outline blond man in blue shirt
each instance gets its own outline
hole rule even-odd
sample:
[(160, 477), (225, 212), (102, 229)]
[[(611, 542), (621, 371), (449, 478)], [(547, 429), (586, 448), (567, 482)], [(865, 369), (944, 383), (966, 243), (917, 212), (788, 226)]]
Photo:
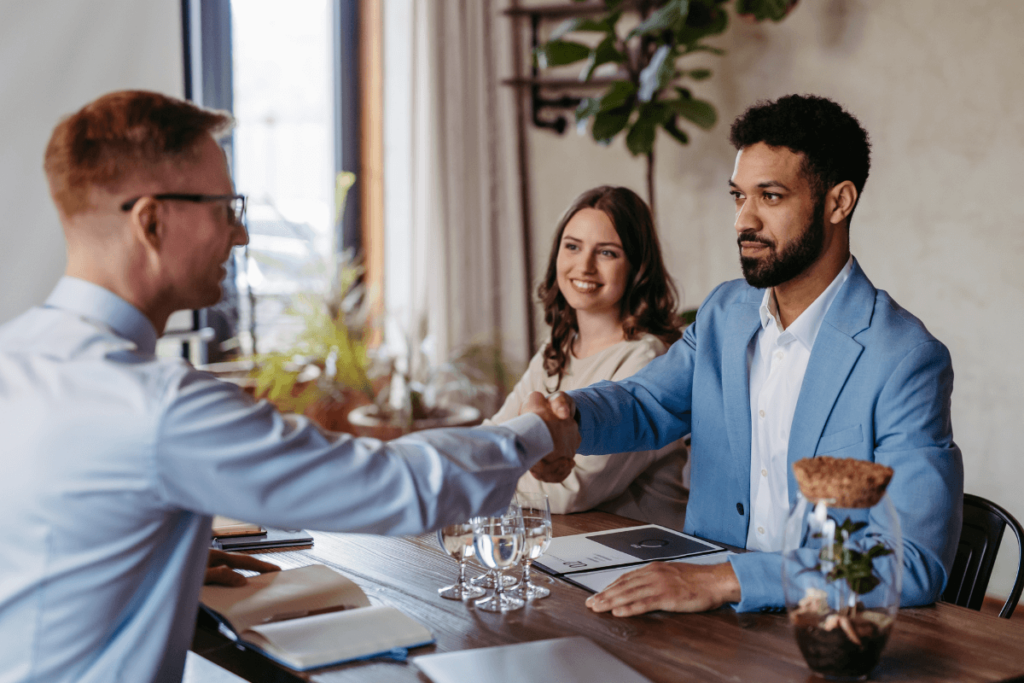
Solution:
[[(244, 198), (235, 193), (224, 155), (213, 136), (230, 126), (231, 117), (154, 93), (121, 91), (99, 98), (57, 125), (46, 151), (45, 170), (67, 239), (68, 270), (46, 302), (0, 327), (0, 430), (6, 441), (0, 460), (0, 516), (5, 522), (4, 568), (0, 578), (0, 681), (180, 681), (209, 550), (211, 514), (218, 513), (272, 526), (389, 534), (414, 534), (507, 506), (519, 477), (557, 445), (573, 453), (578, 442), (574, 427), (556, 419), (540, 396), (532, 397), (526, 413), (502, 426), (424, 432), (387, 443), (322, 432), (302, 417), (282, 414), (181, 361), (156, 358), (156, 338), (172, 311), (216, 304), (231, 248), (245, 244)], [(537, 471), (555, 476), (573, 465), (570, 457), (546, 462)]]

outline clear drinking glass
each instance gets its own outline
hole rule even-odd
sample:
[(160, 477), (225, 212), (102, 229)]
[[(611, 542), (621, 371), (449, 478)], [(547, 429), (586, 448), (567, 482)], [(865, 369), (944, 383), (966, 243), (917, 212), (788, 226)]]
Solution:
[(534, 584), (531, 580), (531, 562), (545, 552), (550, 544), (552, 536), (552, 528), (548, 496), (542, 492), (518, 493), (516, 497), (521, 509), (524, 526), (523, 577), (519, 587), (513, 592), (516, 596), (529, 600), (547, 597), (551, 594), (548, 588)]
[(474, 535), (474, 547), (477, 559), (484, 567), (495, 570), (495, 593), (490, 597), (477, 600), (474, 605), (485, 611), (504, 612), (522, 608), (525, 603), (522, 599), (506, 593), (503, 570), (517, 563), (522, 555), (524, 544), (524, 531), (522, 513), (518, 506), (513, 503), (504, 515), (492, 517), (479, 517), (472, 520)]
[(474, 554), (474, 539), (473, 526), (468, 523), (445, 526), (438, 531), (438, 541), (442, 548), (459, 563), (459, 575), (457, 583), (437, 590), (442, 599), (463, 600), (484, 596), (485, 589), (471, 585), (466, 580), (466, 561)]
[[(492, 589), (496, 587), (495, 578), (498, 573), (494, 570), (487, 570), (487, 571), (467, 581), (470, 585), (486, 589)], [(504, 588), (510, 588), (516, 585), (519, 581), (513, 575), (503, 575), (502, 578)]]

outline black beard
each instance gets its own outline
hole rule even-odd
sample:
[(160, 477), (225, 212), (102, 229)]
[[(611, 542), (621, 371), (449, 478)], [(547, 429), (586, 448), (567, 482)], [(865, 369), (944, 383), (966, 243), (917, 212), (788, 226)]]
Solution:
[(824, 244), (824, 195), (815, 202), (811, 219), (797, 240), (781, 253), (776, 250), (776, 244), (766, 238), (758, 236), (754, 231), (746, 231), (739, 236), (738, 243), (742, 246), (742, 242), (755, 242), (767, 245), (770, 251), (763, 258), (743, 257), (741, 252), (740, 261), (744, 278), (753, 287), (761, 289), (778, 286), (795, 278), (805, 271), (821, 254)]

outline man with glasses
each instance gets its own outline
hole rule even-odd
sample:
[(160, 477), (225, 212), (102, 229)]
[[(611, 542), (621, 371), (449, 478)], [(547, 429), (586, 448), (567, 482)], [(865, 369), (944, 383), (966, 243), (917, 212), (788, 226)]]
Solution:
[(68, 269), (46, 302), (0, 328), (0, 430), (6, 441), (0, 460), (0, 517), (5, 523), (0, 595), (0, 681), (180, 681), (209, 550), (211, 515), (216, 513), (276, 527), (390, 534), (415, 534), (505, 507), (525, 469), (542, 462), (540, 473), (571, 467), (572, 458), (541, 460), (555, 447), (572, 453), (578, 441), (571, 420), (558, 420), (538, 393), (528, 405), (529, 412), (502, 426), (423, 432), (388, 443), (322, 432), (301, 416), (285, 415), (179, 360), (158, 359), (154, 354), (157, 337), (172, 312), (216, 304), (232, 247), (246, 244), (244, 197), (235, 193), (224, 154), (213, 137), (231, 124), (231, 117), (154, 93), (120, 91), (97, 99), (56, 126), (45, 154), (45, 171), (67, 240)]

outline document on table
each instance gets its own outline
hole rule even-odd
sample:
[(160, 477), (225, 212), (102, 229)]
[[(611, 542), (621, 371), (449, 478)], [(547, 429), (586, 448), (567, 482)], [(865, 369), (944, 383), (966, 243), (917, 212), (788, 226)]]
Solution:
[(643, 525), (594, 533), (564, 536), (553, 539), (549, 547), (541, 557), (534, 561), (534, 565), (548, 573), (560, 577), (579, 572), (616, 567), (634, 566), (653, 561), (695, 556), (725, 550), (719, 545), (657, 525)]
[(464, 683), (468, 681), (486, 681), (490, 683), (650, 683), (650, 681), (585, 637), (577, 636), (453, 652), (433, 654), (416, 657), (411, 661), (434, 683)]
[[(575, 573), (561, 577), (565, 580), (592, 592), (596, 593), (602, 591), (620, 576), (650, 563), (643, 563), (627, 566), (623, 566)], [(668, 562), (704, 565), (720, 564), (728, 561), (728, 557), (736, 554), (730, 551), (721, 551), (707, 554), (670, 560)]]

